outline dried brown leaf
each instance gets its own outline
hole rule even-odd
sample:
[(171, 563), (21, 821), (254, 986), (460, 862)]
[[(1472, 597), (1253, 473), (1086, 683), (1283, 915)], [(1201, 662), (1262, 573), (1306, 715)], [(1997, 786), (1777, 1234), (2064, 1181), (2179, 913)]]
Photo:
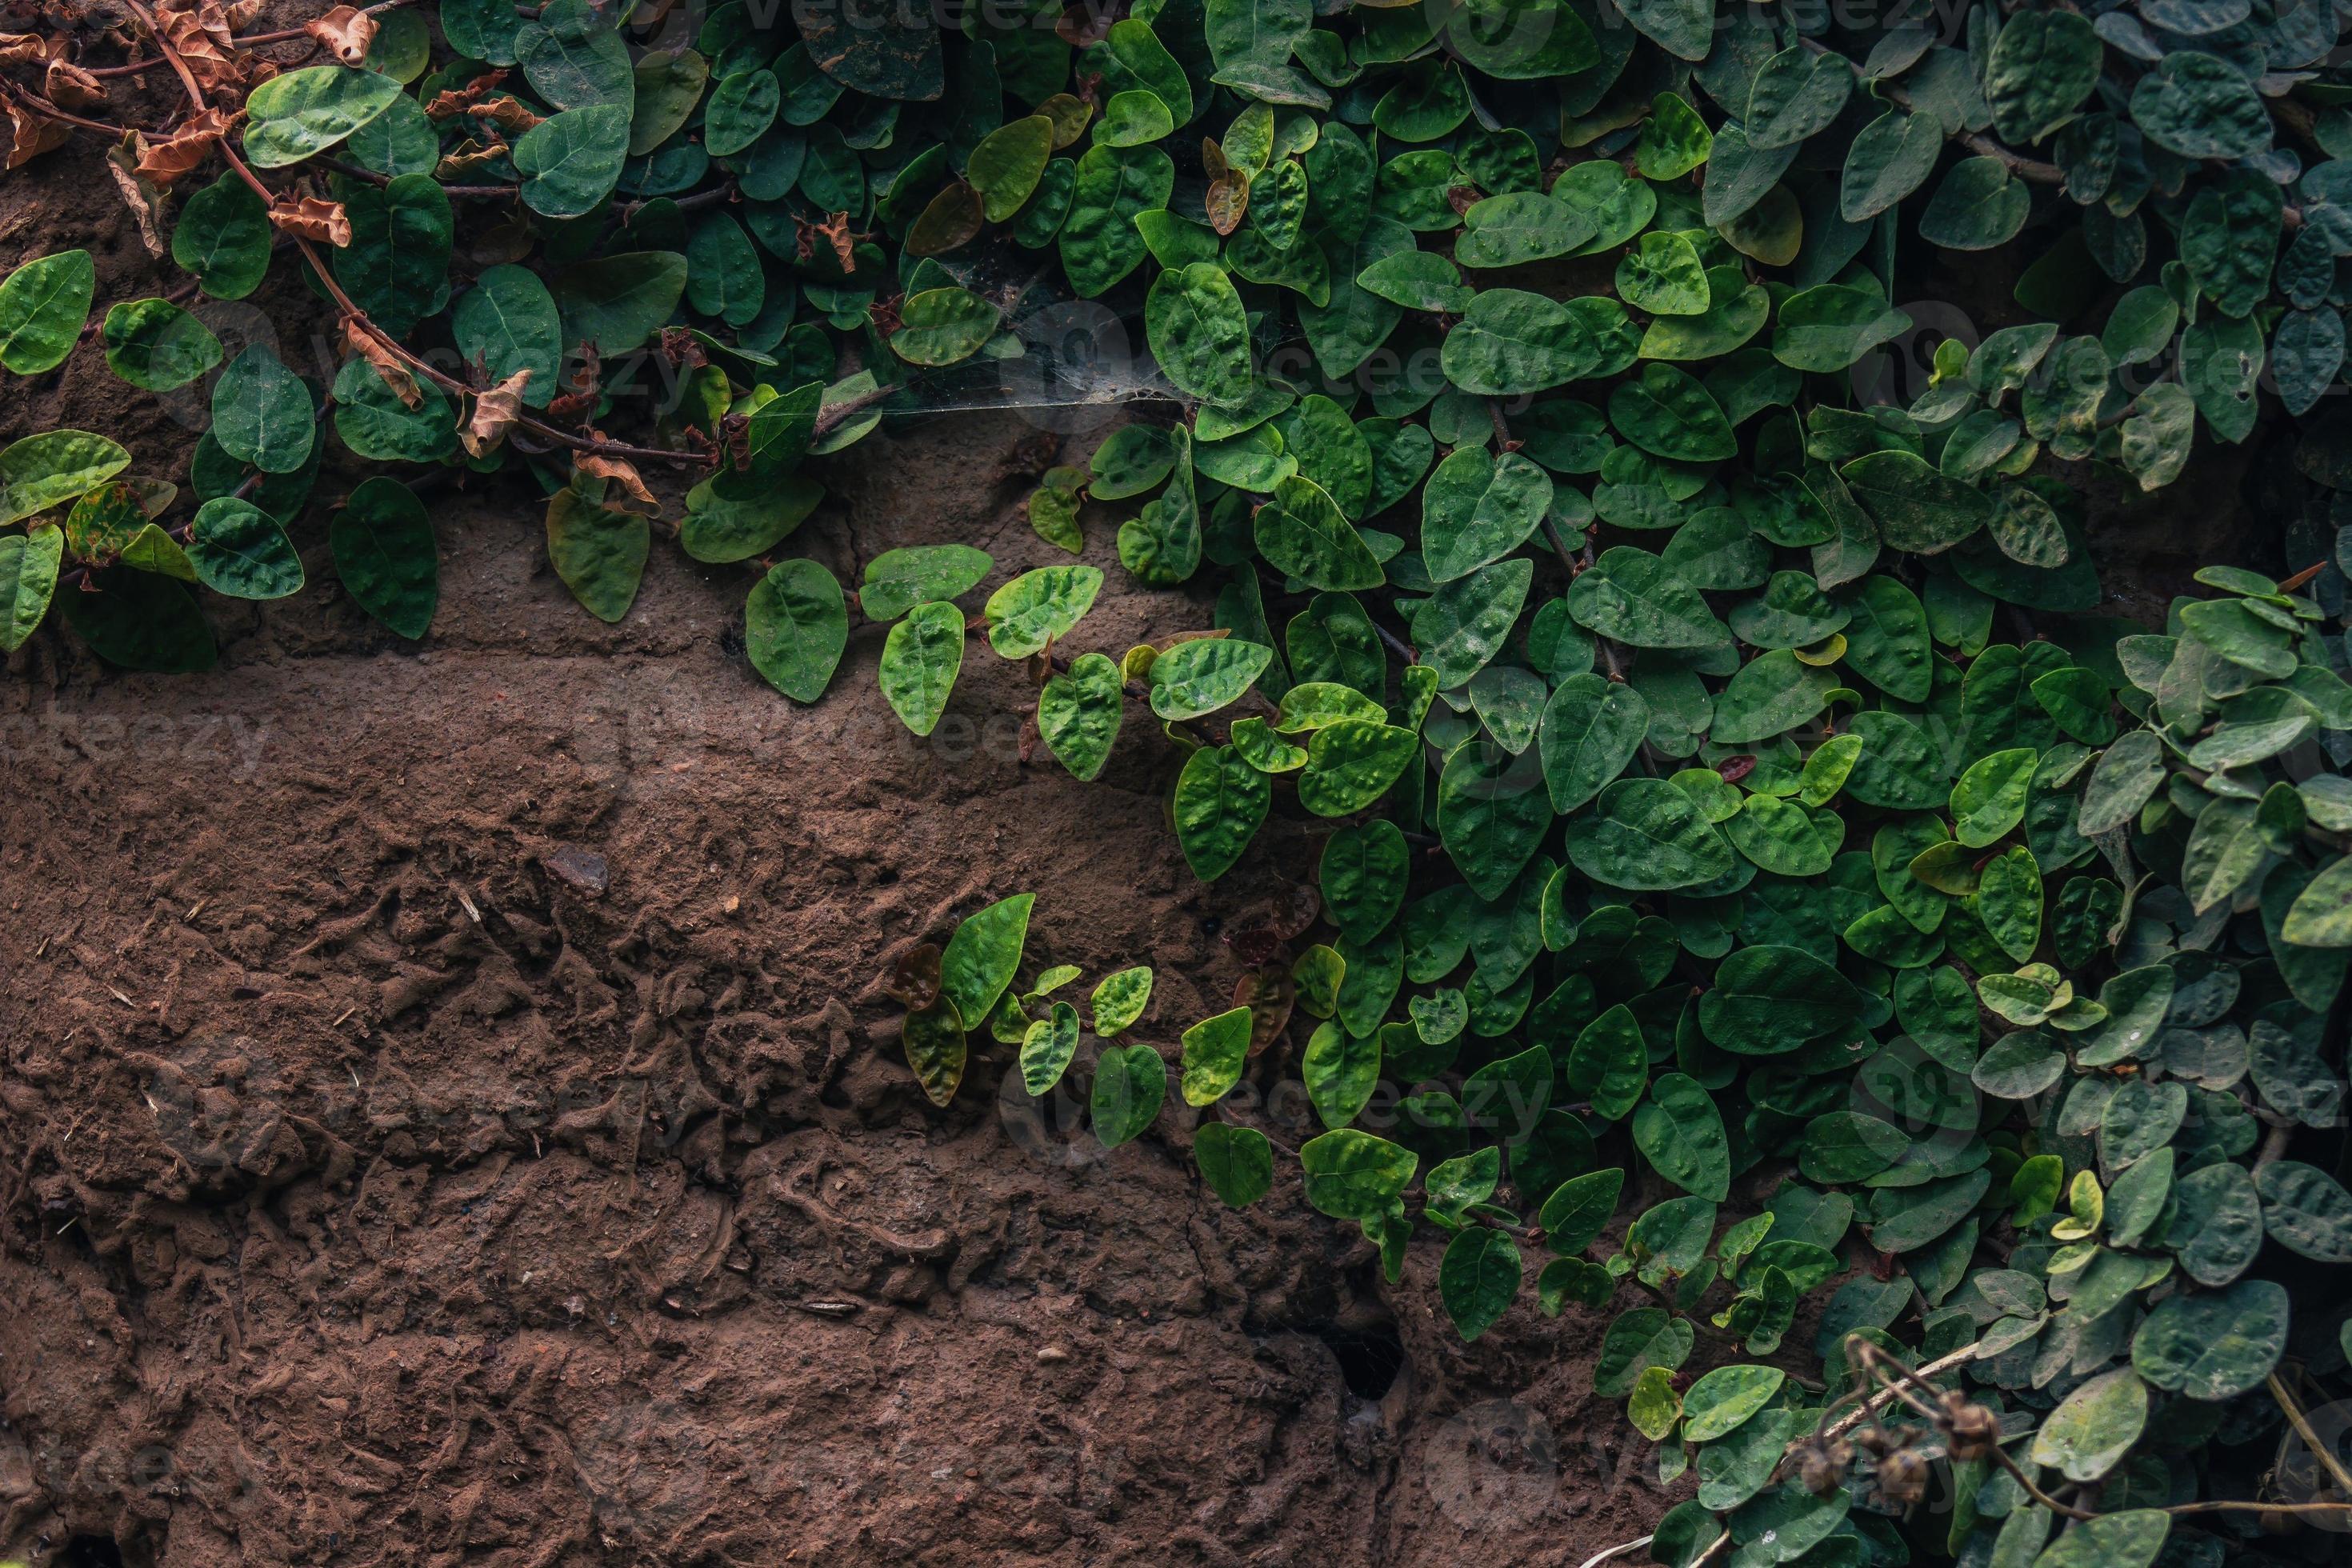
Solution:
[(109, 149), (106, 155), (109, 169), (138, 225), (142, 242), (152, 257), (160, 259), (167, 254), (167, 243), (161, 220), (162, 193), (154, 184), (137, 174), (135, 136), (127, 134), (121, 143)]
[(21, 166), (40, 154), (62, 145), (70, 139), (71, 129), (62, 123), (36, 116), (24, 110), (12, 98), (5, 105), (9, 120), (10, 141), (5, 167), (12, 170)]
[(475, 78), (460, 88), (441, 89), (425, 108), (427, 117), (438, 122), (464, 114), (501, 85), (509, 72), (499, 68)]
[(364, 63), (368, 50), (379, 28), (373, 18), (351, 5), (337, 5), (325, 14), (304, 24), (303, 31), (324, 45), (345, 67), (358, 68)]
[(239, 85), (246, 79), (234, 44), (232, 25), (223, 6), (215, 0), (163, 0), (155, 12), (163, 40), (178, 54), (200, 84), (207, 88)]
[(279, 230), (309, 239), (322, 241), (337, 248), (348, 247), (352, 238), (352, 226), (342, 204), (310, 195), (292, 196), (281, 194), (269, 210), (270, 222)]
[(106, 100), (109, 95), (103, 82), (86, 69), (63, 59), (52, 59), (47, 64), (44, 83), (44, 93), (51, 101), (67, 110), (79, 110)]
[(592, 450), (575, 456), (575, 468), (607, 482), (601, 505), (609, 510), (637, 513), (649, 517), (659, 517), (662, 506), (647, 489), (636, 469), (625, 460), (606, 457)]
[(137, 136), (138, 151), (136, 174), (161, 187), (168, 187), (204, 163), (237, 118), (214, 108), (193, 116), (163, 140), (152, 140), (141, 133)]
[(42, 63), (48, 58), (46, 41), (39, 36), (29, 34), (0, 33), (0, 65), (28, 64)]
[(469, 455), (479, 459), (498, 446), (521, 413), (521, 397), (533, 372), (527, 367), (518, 371), (497, 386), (477, 395), (471, 416), (459, 435), (461, 444)]
[(543, 118), (531, 111), (510, 95), (501, 95), (477, 104), (467, 111), (471, 118), (487, 121), (510, 137), (518, 136), (541, 123)]
[(360, 325), (352, 318), (346, 317), (341, 321), (346, 352), (363, 357), (405, 406), (413, 409), (422, 406), (424, 396), (407, 367), (374, 332)]

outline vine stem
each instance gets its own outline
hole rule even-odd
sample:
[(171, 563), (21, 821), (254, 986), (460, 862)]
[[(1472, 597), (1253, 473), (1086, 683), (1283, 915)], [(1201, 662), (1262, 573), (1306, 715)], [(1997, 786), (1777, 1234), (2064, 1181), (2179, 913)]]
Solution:
[(2331, 1445), (2322, 1441), (2311, 1427), (2305, 1414), (2274, 1372), (2266, 1374), (2267, 1386), (2294, 1429), (2330, 1474), (2347, 1500), (2352, 1500), (2352, 1474), (2336, 1456)]
[(1614, 1558), (1631, 1553), (1649, 1545), (1654, 1538), (1652, 1534), (1604, 1549), (1586, 1560), (1580, 1568), (1594, 1568)]

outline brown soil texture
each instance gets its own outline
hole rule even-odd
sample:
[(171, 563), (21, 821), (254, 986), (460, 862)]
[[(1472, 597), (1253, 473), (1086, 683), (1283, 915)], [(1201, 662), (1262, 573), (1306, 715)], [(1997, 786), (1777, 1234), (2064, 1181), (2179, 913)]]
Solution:
[[(1027, 678), (976, 644), (948, 716), (928, 741), (908, 734), (876, 689), (880, 629), (859, 630), (831, 696), (804, 709), (765, 687), (741, 657), (743, 571), (700, 568), (661, 545), (634, 613), (611, 628), (580, 612), (546, 565), (536, 504), (515, 484), (435, 495), (444, 599), (431, 636), (411, 647), (371, 622), (334, 585), (324, 518), (357, 476), (331, 467), (296, 533), (313, 586), (269, 607), (208, 599), (223, 660), (203, 678), (124, 676), (52, 627), (10, 660), (0, 702), (0, 897), (12, 931), (0, 1020), (0, 1560), (208, 1568), (287, 1564), (1570, 1563), (1647, 1531), (1672, 1494), (1641, 1479), (1648, 1447), (1589, 1386), (1602, 1314), (1546, 1320), (1527, 1305), (1470, 1348), (1437, 1315), (1433, 1247), (1391, 1289), (1361, 1236), (1307, 1209), (1292, 1173), (1255, 1209), (1229, 1212), (1199, 1184), (1180, 1106), (1138, 1142), (1104, 1154), (1066, 1093), (1034, 1112), (996, 1047), (945, 1113), (914, 1090), (880, 980), (897, 952), (1006, 893), (1038, 892), (1031, 964), (1155, 965), (1158, 994), (1137, 1036), (1171, 1051), (1182, 1026), (1224, 1006), (1244, 962), (1224, 940), (1291, 889), (1246, 869), (1205, 889), (1186, 870), (1163, 818), (1174, 750), (1136, 712), (1106, 778), (1084, 785), (1020, 743)], [(861, 561), (896, 544), (964, 540), (994, 552), (1002, 575), (1055, 559), (1020, 511), (1035, 468), (1087, 450), (1001, 414), (887, 431), (827, 468), (834, 495), (793, 542), (855, 583)], [(100, 259), (101, 307), (176, 283), (143, 249), (92, 148), (76, 144), (0, 189), (0, 267), (78, 244)], [(150, 471), (183, 479), (193, 430), (112, 380), (89, 343), (58, 373), (0, 388), (7, 434), (78, 425), (118, 435)], [(1209, 624), (1206, 597), (1135, 591), (1095, 518), (1087, 557), (1109, 574), (1083, 639), (1108, 650)], [(316, 342), (311, 306), (283, 264), (263, 293), (214, 319), (275, 333), (293, 364)], [(1312, 867), (1305, 823), (1275, 825), (1272, 865)], [(1264, 1083), (1295, 1073), (1295, 1046), (1260, 1059)]]
[[(745, 573), (699, 568), (661, 545), (633, 615), (611, 628), (578, 611), (545, 563), (536, 508), (514, 485), (435, 497), (444, 598), (432, 635), (411, 647), (368, 621), (335, 587), (323, 520), (355, 476), (329, 469), (298, 534), (313, 587), (267, 608), (208, 599), (224, 657), (206, 677), (123, 676), (51, 629), (10, 660), (0, 700), (0, 889), (11, 952), (0, 995), (0, 1559), (184, 1568), (393, 1564), (1570, 1564), (1647, 1531), (1675, 1495), (1591, 1374), (1605, 1313), (1544, 1319), (1526, 1301), (1467, 1348), (1438, 1314), (1429, 1241), (1391, 1288), (1360, 1235), (1307, 1209), (1291, 1165), (1260, 1205), (1229, 1212), (1196, 1179), (1181, 1106), (1138, 1142), (1104, 1154), (1066, 1094), (1034, 1113), (994, 1047), (945, 1113), (914, 1090), (880, 980), (895, 954), (999, 896), (1036, 891), (1031, 964), (1155, 965), (1158, 994), (1137, 1036), (1171, 1051), (1182, 1026), (1225, 1005), (1244, 962), (1223, 938), (1291, 890), (1263, 868), (1204, 888), (1186, 870), (1163, 818), (1173, 752), (1134, 710), (1109, 773), (1091, 786), (1020, 752), (1024, 675), (976, 646), (945, 722), (925, 742), (900, 727), (875, 689), (879, 629), (860, 630), (831, 696), (803, 709), (761, 684), (740, 654)], [(1030, 474), (1088, 449), (991, 415), (887, 431), (826, 468), (835, 493), (793, 542), (843, 574), (891, 545), (965, 540), (993, 551), (1003, 574), (1055, 559), (1020, 514)], [(100, 259), (101, 308), (177, 282), (145, 253), (91, 146), (79, 143), (0, 186), (0, 267), (79, 243)], [(5, 435), (79, 425), (118, 435), (151, 471), (183, 478), (191, 430), (111, 380), (89, 343), (59, 373), (0, 389)], [(1205, 597), (1136, 591), (1095, 518), (1087, 554), (1109, 578), (1081, 640), (1106, 650), (1208, 624)], [(314, 339), (310, 302), (285, 266), (242, 319), (293, 345)], [(1263, 860), (1295, 876), (1313, 862), (1307, 823), (1276, 821)], [(1261, 1089), (1295, 1071), (1295, 1045), (1260, 1058)]]

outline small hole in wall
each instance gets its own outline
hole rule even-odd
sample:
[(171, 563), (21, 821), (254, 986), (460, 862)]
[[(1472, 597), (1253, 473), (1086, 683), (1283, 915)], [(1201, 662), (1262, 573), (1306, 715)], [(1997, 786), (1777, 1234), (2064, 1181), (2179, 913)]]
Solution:
[(1329, 1348), (1338, 1363), (1345, 1384), (1350, 1393), (1365, 1400), (1379, 1400), (1388, 1393), (1406, 1363), (1402, 1339), (1391, 1325), (1382, 1323), (1360, 1331), (1327, 1325), (1315, 1329), (1316, 1336)]
[(67, 1543), (58, 1561), (61, 1568), (123, 1568), (124, 1561), (120, 1546), (110, 1538), (84, 1534), (72, 1537)]

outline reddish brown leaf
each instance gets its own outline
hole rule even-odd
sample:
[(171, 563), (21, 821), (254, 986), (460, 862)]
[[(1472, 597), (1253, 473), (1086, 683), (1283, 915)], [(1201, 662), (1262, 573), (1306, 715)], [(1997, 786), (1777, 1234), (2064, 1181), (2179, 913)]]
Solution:
[(1254, 1058), (1261, 1054), (1277, 1039), (1289, 1020), (1296, 1004), (1296, 986), (1286, 965), (1270, 963), (1245, 973), (1236, 984), (1233, 994), (1233, 1005), (1252, 1009), (1252, 1036), (1248, 1054)]
[(1238, 228), (1245, 214), (1249, 198), (1249, 187), (1246, 177), (1236, 173), (1211, 184), (1205, 197), (1206, 211), (1212, 228), (1221, 236), (1229, 237)]
[(26, 34), (0, 33), (0, 65), (37, 64), (48, 58), (46, 41), (37, 35)]
[(924, 1011), (938, 1002), (942, 982), (942, 950), (937, 943), (920, 942), (898, 958), (884, 986), (885, 992), (915, 1012)]

